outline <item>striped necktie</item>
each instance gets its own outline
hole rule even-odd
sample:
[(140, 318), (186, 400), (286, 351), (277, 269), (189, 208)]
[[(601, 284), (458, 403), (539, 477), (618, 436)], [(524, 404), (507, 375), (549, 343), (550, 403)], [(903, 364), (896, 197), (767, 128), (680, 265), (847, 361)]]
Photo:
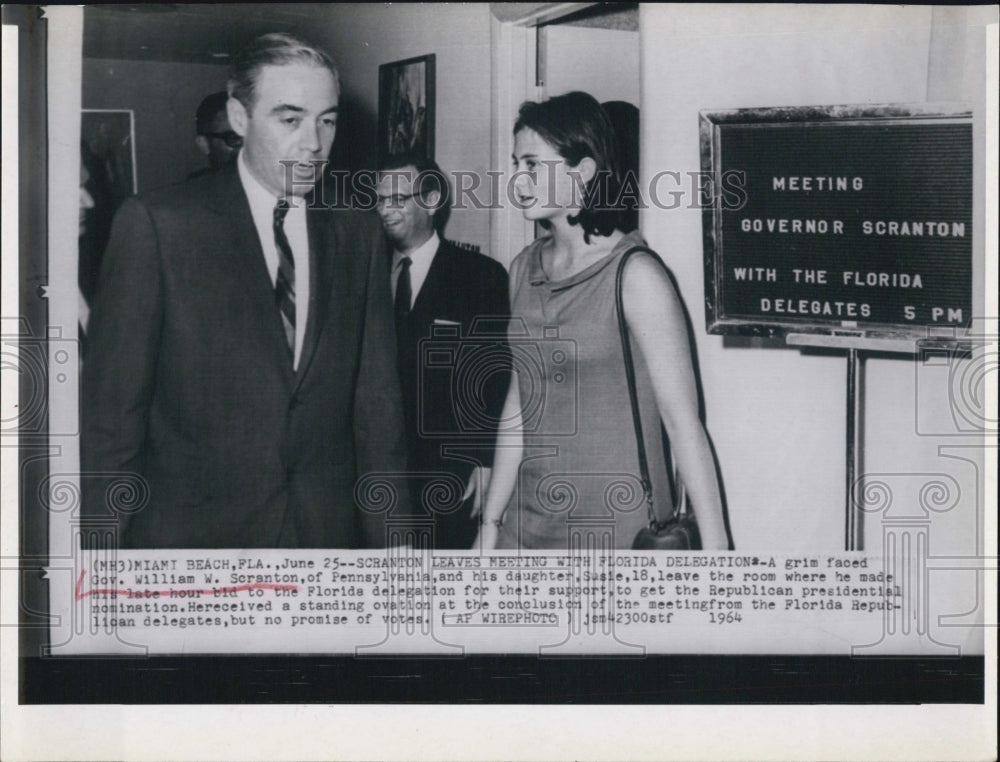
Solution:
[(295, 288), (295, 266), (290, 245), (283, 229), (283, 223), (289, 209), (289, 203), (284, 199), (279, 199), (274, 210), (273, 225), (275, 244), (279, 260), (275, 288), (275, 298), (283, 323), (289, 348), (294, 358), (296, 321)]

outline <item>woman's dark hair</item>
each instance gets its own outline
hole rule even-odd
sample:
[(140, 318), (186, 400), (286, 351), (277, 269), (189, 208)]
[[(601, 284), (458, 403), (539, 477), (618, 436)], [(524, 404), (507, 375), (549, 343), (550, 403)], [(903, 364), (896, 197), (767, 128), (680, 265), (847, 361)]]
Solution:
[(526, 102), (521, 105), (513, 131), (515, 135), (523, 129), (531, 129), (556, 150), (572, 167), (588, 156), (596, 163), (596, 174), (585, 186), (583, 201), (579, 214), (568, 218), (569, 224), (578, 224), (583, 228), (585, 242), (590, 243), (590, 235), (608, 236), (616, 229), (623, 229), (623, 210), (621, 206), (621, 179), (616, 152), (616, 136), (614, 128), (602, 107), (590, 94), (575, 91), (540, 102)]

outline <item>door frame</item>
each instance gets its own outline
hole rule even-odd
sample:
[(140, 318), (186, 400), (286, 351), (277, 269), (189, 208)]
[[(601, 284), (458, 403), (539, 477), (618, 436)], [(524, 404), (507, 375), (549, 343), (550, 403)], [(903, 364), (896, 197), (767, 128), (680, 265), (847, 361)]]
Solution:
[[(508, 267), (516, 255), (535, 238), (535, 226), (527, 221), (508, 199), (509, 168), (513, 151), (512, 129), (521, 103), (528, 100), (539, 100), (544, 97), (544, 85), (539, 76), (539, 47), (544, 45), (542, 26), (598, 4), (594, 2), (569, 2), (565, 3), (540, 3), (516, 17), (501, 21), (492, 11), (490, 17), (491, 47), (491, 118), (490, 165), (493, 171), (503, 171), (501, 181), (490, 186), (490, 255)], [(642, 17), (640, 12), (640, 47)]]

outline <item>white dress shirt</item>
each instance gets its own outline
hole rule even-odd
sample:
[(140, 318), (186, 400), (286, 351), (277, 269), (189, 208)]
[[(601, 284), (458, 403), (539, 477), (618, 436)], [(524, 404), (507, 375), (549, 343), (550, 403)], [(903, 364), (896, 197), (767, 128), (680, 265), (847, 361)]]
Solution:
[(429, 270), (440, 243), (436, 230), (427, 241), (411, 253), (406, 255), (394, 250), (391, 277), (393, 301), (395, 299), (396, 289), (401, 267), (402, 259), (407, 256), (411, 259), (410, 271), (411, 293), (411, 310), (427, 276)]
[[(309, 250), (306, 217), (306, 201), (300, 197), (288, 197), (290, 207), (285, 217), (283, 228), (292, 251), (295, 269), (295, 334), (293, 367), (297, 369), (301, 354), (308, 316), (310, 285)], [(276, 283), (279, 264), (279, 256), (274, 238), (273, 216), (275, 207), (279, 199), (253, 177), (245, 162), (242, 149), (237, 160), (239, 176), (250, 206), (252, 215), (264, 255), (266, 264), (273, 287)]]

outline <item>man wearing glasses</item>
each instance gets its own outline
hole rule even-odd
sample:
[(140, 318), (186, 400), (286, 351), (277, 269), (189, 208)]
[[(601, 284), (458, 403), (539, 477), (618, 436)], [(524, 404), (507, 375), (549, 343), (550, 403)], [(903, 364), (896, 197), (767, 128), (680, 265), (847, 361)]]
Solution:
[(424, 516), (434, 519), (434, 547), (445, 549), (469, 549), (479, 529), (478, 508), (489, 479), (498, 425), (510, 376), (510, 356), (506, 336), (509, 319), (508, 276), (500, 262), (441, 237), (449, 203), (448, 182), (435, 162), (415, 153), (393, 156), (382, 165), (377, 186), (378, 211), (386, 234), (394, 249), (391, 264), (391, 281), (397, 338), (397, 355), (406, 421), (410, 465), (414, 476), (411, 491), (415, 502), (420, 500)]
[(189, 179), (194, 178), (213, 170), (221, 169), (236, 159), (243, 142), (242, 137), (232, 130), (228, 120), (227, 111), (228, 94), (225, 90), (208, 95), (203, 99), (196, 112), (196, 144), (201, 152), (205, 155), (209, 163), (209, 167), (203, 168), (190, 174)]
[[(121, 548), (348, 548), (382, 546), (387, 542), (385, 518), (408, 514), (409, 494), (392, 475), (404, 472), (406, 456), (400, 391), (397, 382), (385, 243), (375, 215), (308, 203), (318, 170), (326, 160), (336, 132), (340, 84), (336, 65), (323, 51), (289, 34), (268, 34), (253, 41), (232, 60), (227, 103), (229, 124), (244, 140), (236, 161), (218, 171), (126, 201), (117, 215), (101, 271), (96, 305), (91, 315), (91, 349), (82, 371), (81, 444), (84, 544), (95, 547), (111, 534)], [(131, 504), (120, 505), (123, 487), (131, 487)], [(93, 526), (115, 522), (101, 535)]]

